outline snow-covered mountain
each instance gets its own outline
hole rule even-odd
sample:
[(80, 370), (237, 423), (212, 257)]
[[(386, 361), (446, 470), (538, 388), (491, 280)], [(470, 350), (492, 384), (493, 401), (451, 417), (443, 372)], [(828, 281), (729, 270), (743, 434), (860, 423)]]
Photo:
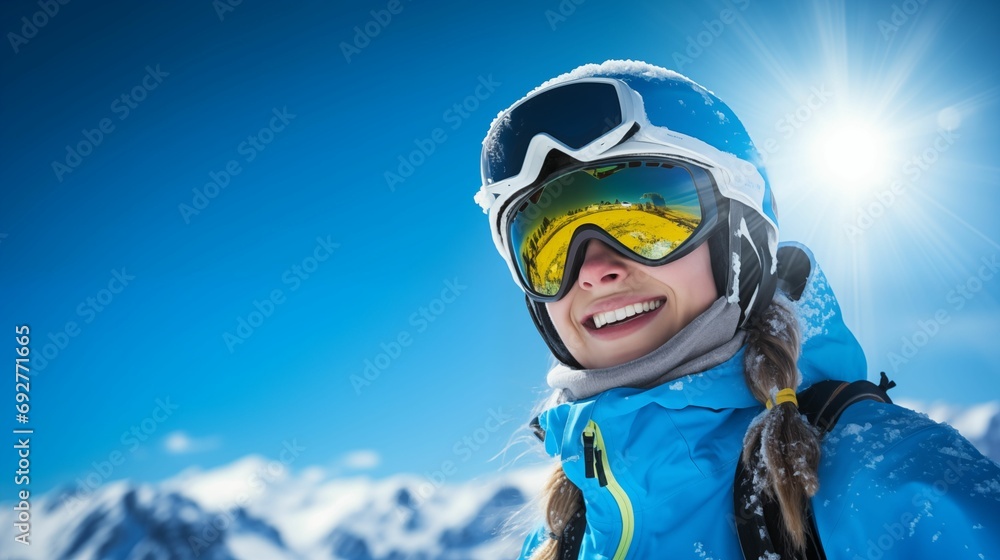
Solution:
[[(278, 461), (251, 456), (210, 471), (190, 470), (155, 485), (118, 481), (105, 484), (81, 500), (69, 489), (52, 491), (32, 502), (32, 546), (23, 546), (6, 537), (0, 545), (4, 558), (31, 560), (170, 560), (333, 560), (479, 560), (516, 557), (524, 534), (533, 522), (534, 501), (550, 467), (536, 466), (463, 483), (403, 474), (385, 479), (333, 477), (323, 468), (310, 467), (293, 472)], [(966, 408), (908, 402), (900, 404), (925, 412), (933, 419), (950, 423), (994, 461), (1000, 462), (1000, 401)], [(14, 521), (12, 504), (2, 504), (0, 524), (10, 529)], [(510, 515), (524, 509), (525, 526), (504, 528)]]
[[(31, 546), (12, 544), (12, 537), (0, 544), (5, 559), (221, 560), (236, 559), (256, 560), (432, 560), (479, 560), (516, 557), (525, 531), (507, 536), (503, 529), (510, 515), (532, 503), (550, 467), (532, 467), (471, 482), (449, 483), (407, 474), (376, 481), (366, 477), (330, 478), (323, 469), (314, 466), (293, 474), (278, 461), (252, 456), (209, 472), (187, 471), (159, 484), (140, 484), (121, 481), (105, 484), (86, 499), (76, 499), (71, 490), (50, 492), (32, 503)], [(10, 504), (4, 504), (0, 520), (8, 529), (14, 521)]]

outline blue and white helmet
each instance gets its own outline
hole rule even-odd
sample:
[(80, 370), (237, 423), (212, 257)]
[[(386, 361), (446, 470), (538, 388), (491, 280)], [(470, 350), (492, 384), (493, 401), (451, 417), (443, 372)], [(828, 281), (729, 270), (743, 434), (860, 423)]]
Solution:
[[(519, 276), (507, 247), (507, 202), (538, 184), (539, 179), (554, 172), (553, 162), (590, 162), (625, 156), (660, 156), (680, 159), (706, 170), (714, 182), (722, 220), (726, 223), (709, 241), (718, 292), (741, 306), (740, 328), (770, 303), (776, 286), (778, 226), (776, 205), (760, 155), (739, 119), (728, 106), (708, 90), (681, 74), (642, 62), (610, 60), (600, 64), (588, 64), (548, 81), (496, 116), (484, 141), (481, 160), (482, 184), (475, 199), (489, 216), (491, 233), (496, 246), (520, 286)], [(511, 130), (519, 124), (511, 121), (512, 112), (526, 101), (571, 84), (591, 82), (613, 84), (622, 103), (622, 124), (597, 130), (585, 145), (571, 145), (543, 129)], [(527, 297), (528, 308), (536, 324), (557, 359), (571, 366), (579, 367), (557, 335), (543, 304)], [(531, 137), (519, 140), (521, 151), (516, 154), (499, 138), (519, 135)], [(576, 88), (573, 95), (587, 95), (587, 88)], [(578, 104), (588, 108), (587, 99)]]

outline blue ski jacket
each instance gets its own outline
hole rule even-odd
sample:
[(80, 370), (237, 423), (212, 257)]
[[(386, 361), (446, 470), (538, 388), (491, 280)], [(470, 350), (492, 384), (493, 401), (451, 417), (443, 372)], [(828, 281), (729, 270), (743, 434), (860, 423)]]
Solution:
[[(567, 477), (583, 491), (587, 521), (579, 557), (586, 559), (647, 559), (651, 558), (737, 560), (743, 558), (734, 523), (733, 492), (734, 473), (748, 424), (765, 409), (744, 385), (742, 349), (729, 360), (709, 370), (649, 389), (618, 388), (548, 409), (540, 417), (546, 453), (561, 460)], [(942, 558), (1000, 559), (1000, 466), (984, 456), (952, 428), (897, 405), (865, 400), (848, 408), (823, 442), (818, 492), (811, 500), (820, 539), (829, 560)], [(866, 360), (860, 345), (843, 322), (839, 305), (810, 251), (801, 245), (784, 243), (802, 249), (813, 263), (801, 297), (792, 303), (802, 331), (802, 350), (798, 365), (803, 378), (799, 391), (827, 378), (851, 381), (867, 378)], [(548, 536), (543, 526), (527, 537), (519, 558), (526, 559)]]

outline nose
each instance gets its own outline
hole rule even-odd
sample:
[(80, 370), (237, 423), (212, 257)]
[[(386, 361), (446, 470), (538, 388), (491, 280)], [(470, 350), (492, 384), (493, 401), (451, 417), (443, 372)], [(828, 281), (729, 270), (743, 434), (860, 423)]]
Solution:
[(587, 245), (584, 261), (579, 272), (577, 283), (582, 289), (591, 290), (600, 287), (610, 286), (622, 281), (628, 276), (628, 270), (624, 258), (614, 251), (606, 244), (598, 240), (590, 240)]

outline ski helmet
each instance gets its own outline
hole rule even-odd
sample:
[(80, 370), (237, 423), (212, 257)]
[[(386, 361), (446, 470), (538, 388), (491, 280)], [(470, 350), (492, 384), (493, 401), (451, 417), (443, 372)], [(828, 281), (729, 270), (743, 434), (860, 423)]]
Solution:
[[(475, 198), (489, 218), (489, 224), (496, 248), (507, 263), (516, 282), (526, 293), (526, 302), (533, 321), (556, 358), (571, 367), (581, 367), (565, 347), (547, 313), (544, 302), (561, 297), (567, 288), (565, 277), (558, 293), (539, 294), (526, 280), (510, 238), (509, 222), (516, 207), (548, 180), (581, 165), (618, 161), (623, 158), (664, 157), (677, 164), (702, 171), (709, 179), (719, 222), (707, 239), (717, 291), (742, 309), (738, 327), (743, 327), (771, 302), (775, 288), (776, 257), (778, 234), (777, 209), (761, 158), (745, 129), (731, 109), (710, 91), (678, 73), (642, 62), (610, 60), (600, 64), (588, 64), (546, 82), (497, 115), (483, 141), (481, 157), (481, 187)], [(580, 238), (580, 229), (604, 233), (615, 249), (626, 255), (625, 248), (597, 225), (579, 227), (573, 238)], [(674, 257), (682, 256), (694, 248), (695, 242), (685, 243)], [(582, 251), (576, 250), (576, 263), (564, 262), (565, 268), (579, 267)]]

